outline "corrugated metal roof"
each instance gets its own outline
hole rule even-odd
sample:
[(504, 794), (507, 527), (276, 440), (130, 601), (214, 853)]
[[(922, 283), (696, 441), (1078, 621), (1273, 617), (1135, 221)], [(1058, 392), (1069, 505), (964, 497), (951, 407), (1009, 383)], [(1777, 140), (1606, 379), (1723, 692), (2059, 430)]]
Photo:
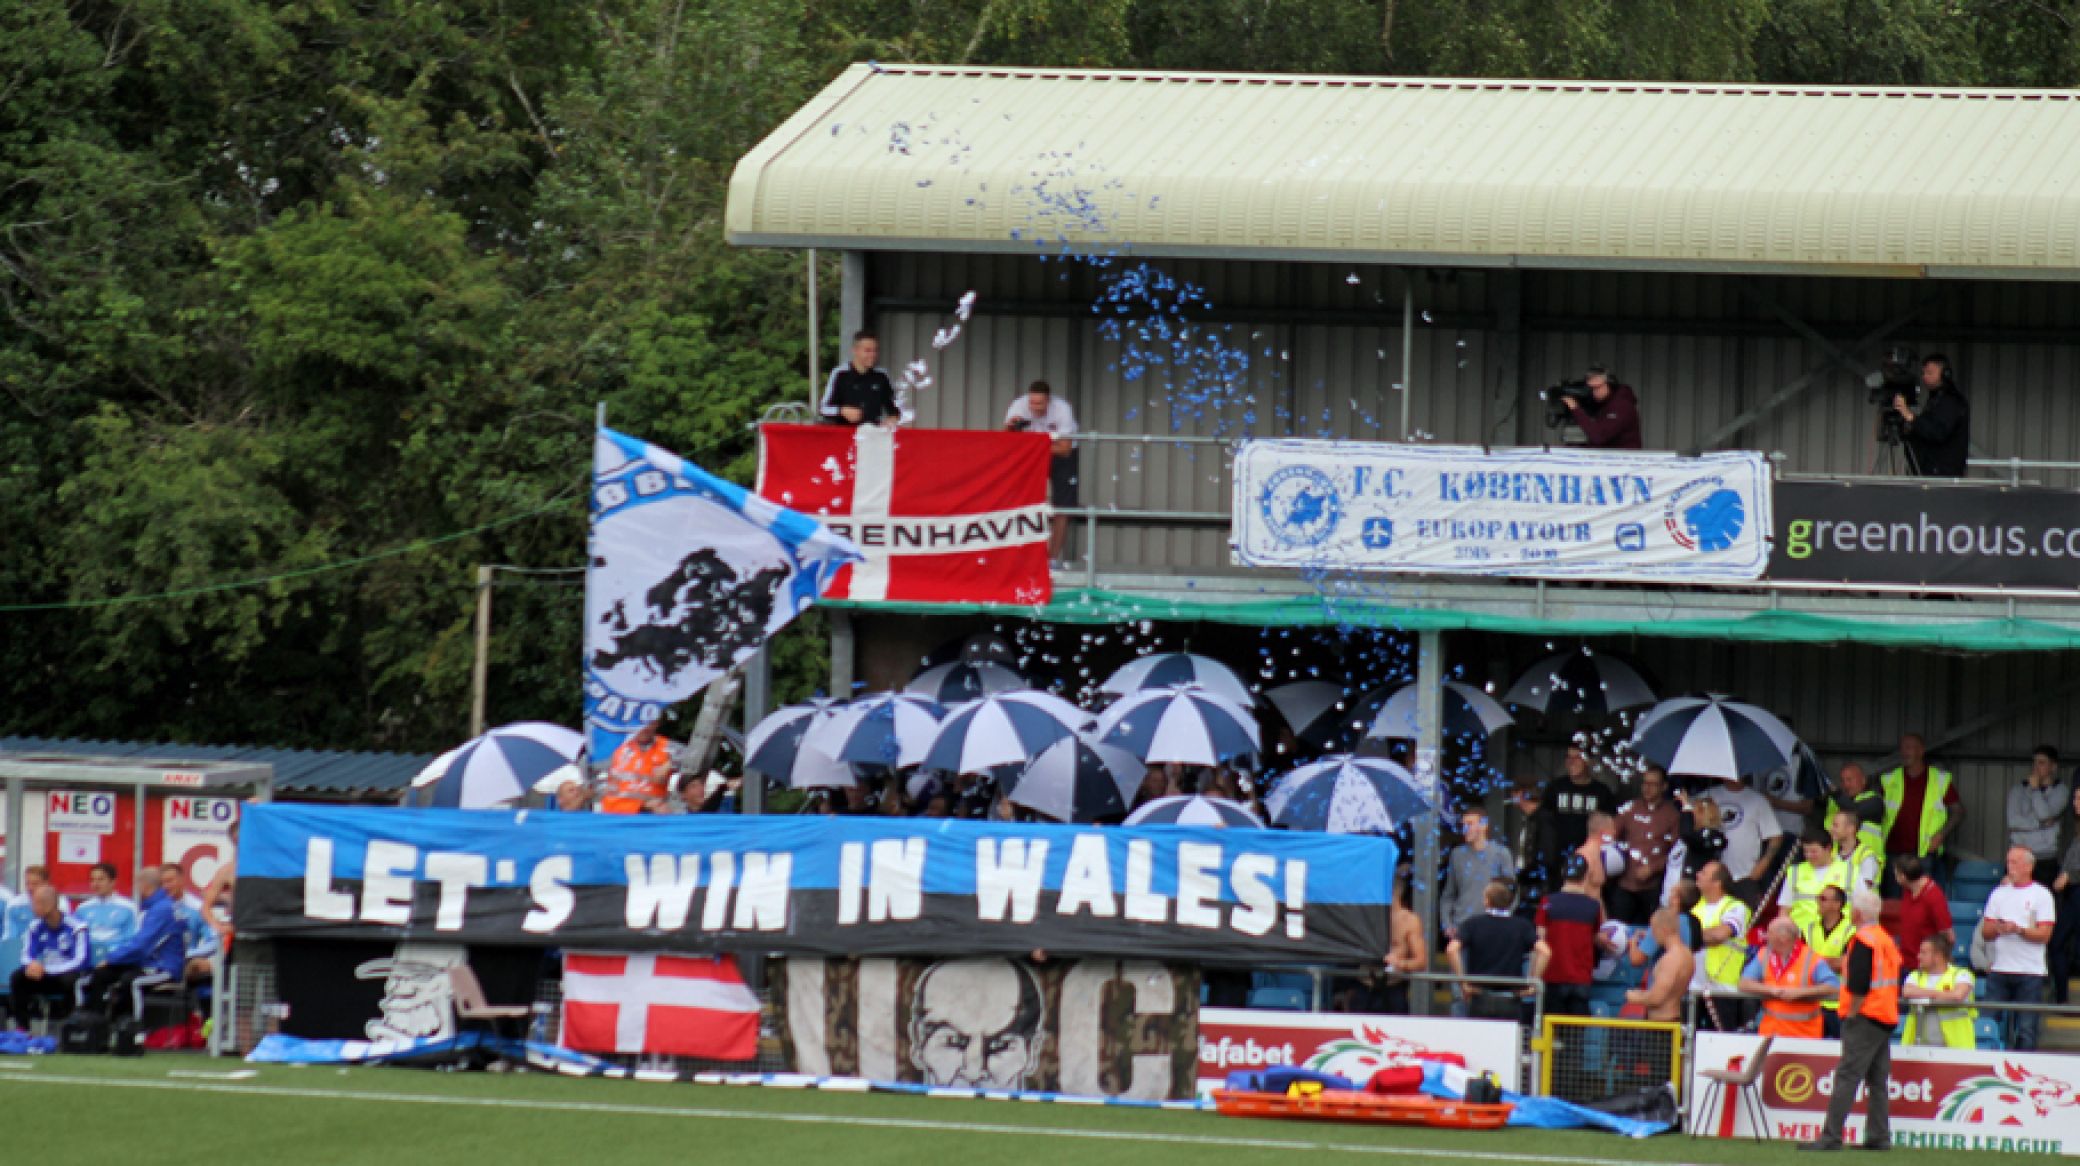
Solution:
[(413, 754), (286, 749), (243, 746), (184, 745), (171, 743), (42, 738), (9, 736), (0, 738), (0, 753), (54, 753), (79, 756), (142, 757), (173, 761), (230, 760), (270, 764), (274, 770), (274, 789), (278, 793), (350, 795), (402, 790), (432, 759), (432, 754)]
[(2080, 93), (2048, 90), (1902, 90), (1136, 73), (863, 65), (851, 67), (743, 159), (731, 179), (727, 232), (735, 244), (924, 250), (1018, 250), (1064, 234), (1104, 250), (1115, 240), (1141, 254), (1561, 267), (2039, 278), (2080, 276)]

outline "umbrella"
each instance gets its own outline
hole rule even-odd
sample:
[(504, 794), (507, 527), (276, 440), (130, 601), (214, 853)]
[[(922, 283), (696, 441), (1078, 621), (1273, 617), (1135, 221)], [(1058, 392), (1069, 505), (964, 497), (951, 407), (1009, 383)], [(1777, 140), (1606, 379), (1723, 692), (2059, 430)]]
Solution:
[(1599, 715), (1651, 704), (1656, 700), (1652, 687), (1632, 664), (1614, 654), (1583, 650), (1552, 655), (1531, 666), (1504, 695), (1503, 702), (1545, 714), (1564, 712)]
[(1083, 710), (1059, 697), (1040, 692), (1026, 691), (989, 695), (955, 708), (945, 717), (922, 762), (926, 767), (954, 773), (981, 773), (999, 766), (1022, 765), (1059, 739), (1074, 736), (1088, 725), (1089, 717)]
[(1141, 692), (1121, 699), (1102, 714), (1096, 735), (1101, 742), (1119, 747), (1150, 764), (1167, 763), (1213, 766), (1260, 750), (1258, 727), (1250, 711), (1203, 689), (1184, 687)]
[(1200, 795), (1177, 795), (1155, 799), (1138, 809), (1124, 821), (1128, 826), (1149, 825), (1203, 826), (1221, 828), (1264, 828), (1264, 823), (1242, 804), (1227, 799)]
[(1795, 749), (1794, 763), (1789, 766), (1778, 766), (1759, 776), (1754, 784), (1760, 793), (1781, 800), (1822, 800), (1834, 794), (1834, 782), (1812, 749), (1799, 741)]
[(763, 718), (744, 740), (745, 768), (795, 788), (851, 783), (849, 769), (843, 782), (830, 781), (832, 767), (844, 769), (835, 759), (814, 749), (804, 749), (804, 738), (812, 727), (830, 720), (843, 706), (842, 702), (826, 699), (815, 699), (808, 702), (779, 709)]
[(933, 666), (918, 673), (905, 687), (904, 691), (949, 706), (992, 694), (1027, 688), (1025, 680), (1014, 669), (998, 663), (957, 661)]
[(1430, 812), (1433, 808), (1419, 792), (1416, 779), (1406, 768), (1384, 759), (1332, 756), (1292, 770), (1277, 782), (1265, 804), (1275, 824), (1295, 829), (1352, 834), (1384, 834), (1405, 820)]
[(1790, 765), (1798, 746), (1797, 737), (1772, 714), (1756, 706), (1714, 695), (1663, 700), (1642, 716), (1630, 742), (1634, 752), (1673, 775), (1708, 776), (1732, 781)]
[(856, 699), (811, 724), (802, 739), (802, 744), (841, 762), (899, 768), (919, 764), (932, 742), (944, 713), (939, 705), (923, 697), (905, 693), (880, 693)]
[(485, 808), (507, 804), (525, 796), (537, 782), (574, 761), (583, 750), (584, 736), (567, 728), (543, 722), (521, 722), (490, 730), (481, 736), (439, 756), (413, 779), (412, 789), (429, 791), (423, 804), (452, 808)]
[[(1442, 710), (1443, 732), (1447, 736), (1485, 738), (1513, 724), (1513, 719), (1499, 701), (1480, 689), (1465, 683), (1446, 681), (1444, 685)], [(1367, 710), (1374, 708), (1362, 736), (1367, 740), (1415, 739), (1417, 735), (1417, 684), (1410, 683), (1399, 687), (1381, 699), (1379, 689), (1363, 699), (1359, 711), (1359, 720)]]
[(1021, 653), (1012, 641), (997, 633), (981, 632), (960, 639), (943, 643), (933, 650), (925, 659), (927, 666), (947, 663), (993, 663), (1016, 668)]
[(567, 782), (572, 781), (586, 782), (586, 777), (581, 766), (575, 763), (571, 763), (552, 770), (533, 784), (531, 792), (553, 795)]
[(1062, 822), (1087, 823), (1126, 813), (1146, 771), (1142, 762), (1123, 750), (1073, 735), (1056, 741), (1027, 763), (1008, 796), (1010, 801)]
[(1325, 681), (1311, 680), (1290, 683), (1267, 690), (1263, 695), (1298, 738), (1319, 746), (1331, 739), (1344, 728), (1351, 702), (1342, 686)]
[(1123, 696), (1145, 691), (1185, 685), (1196, 685), (1246, 708), (1254, 704), (1255, 697), (1242, 679), (1224, 664), (1205, 656), (1187, 653), (1163, 653), (1141, 657), (1116, 670), (1100, 687), (1101, 692)]

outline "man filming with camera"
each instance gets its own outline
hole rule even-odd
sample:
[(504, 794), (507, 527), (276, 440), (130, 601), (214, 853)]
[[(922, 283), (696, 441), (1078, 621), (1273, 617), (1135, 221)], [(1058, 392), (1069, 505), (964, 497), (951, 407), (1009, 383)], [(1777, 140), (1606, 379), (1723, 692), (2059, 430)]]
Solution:
[(1641, 449), (1642, 442), (1637, 398), (1632, 387), (1614, 381), (1607, 366), (1593, 365), (1587, 371), (1585, 381), (1588, 391), (1586, 400), (1578, 394), (1565, 393), (1561, 395), (1574, 423), (1584, 434), (1583, 445), (1590, 448), (1623, 449)]
[(1969, 461), (1970, 427), (1969, 403), (1956, 383), (1949, 361), (1942, 354), (1930, 354), (1921, 361), (1918, 409), (1905, 392), (1894, 393), (1892, 407), (1904, 425), (1903, 438), (1911, 453), (1910, 470), (1918, 476), (1959, 478), (1965, 476)]

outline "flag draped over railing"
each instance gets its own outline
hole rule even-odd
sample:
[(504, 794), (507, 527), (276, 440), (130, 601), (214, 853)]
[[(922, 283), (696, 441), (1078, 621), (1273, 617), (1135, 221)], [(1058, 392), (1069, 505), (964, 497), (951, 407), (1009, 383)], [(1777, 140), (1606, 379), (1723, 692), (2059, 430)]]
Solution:
[(825, 591), (838, 569), (863, 558), (853, 543), (803, 514), (769, 502), (648, 442), (601, 428), (595, 442), (584, 647), (586, 729), (591, 759), (604, 763), (622, 739), (745, 659)]

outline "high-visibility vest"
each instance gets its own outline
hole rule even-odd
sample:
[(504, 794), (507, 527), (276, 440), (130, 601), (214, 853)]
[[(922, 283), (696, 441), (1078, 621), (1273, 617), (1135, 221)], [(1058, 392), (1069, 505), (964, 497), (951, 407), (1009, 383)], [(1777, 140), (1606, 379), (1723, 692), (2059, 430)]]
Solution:
[[(1877, 925), (1868, 925), (1855, 932), (1855, 939), (1871, 950), (1873, 958), (1869, 992), (1864, 995), (1861, 1011), (1854, 1014), (1882, 1024), (1891, 1025), (1898, 1023), (1901, 956), (1890, 935)], [(1842, 978), (1843, 985), (1838, 1000), (1840, 1010), (1846, 1017), (1850, 1016), (1848, 979), (1846, 968)]]
[[(1850, 855), (1845, 859), (1835, 850), (1831, 852), (1837, 860), (1845, 863), (1849, 869), (1849, 879), (1844, 887), (1845, 893), (1853, 895), (1856, 889), (1867, 889), (1877, 892), (1883, 877), (1884, 861), (1882, 846), (1874, 848), (1864, 841), (1860, 831), (1856, 843)], [(1871, 884), (1866, 888), (1856, 887), (1857, 873), (1867, 861), (1871, 863), (1873, 872)]]
[[(1816, 1038), (1822, 1037), (1824, 1029), (1820, 999), (1787, 1000), (1766, 998), (1762, 1004), (1763, 1016), (1758, 1027), (1759, 1035)], [(1819, 960), (1808, 946), (1802, 944), (1781, 975), (1771, 975), (1769, 955), (1766, 951), (1757, 957), (1763, 961), (1764, 982), (1773, 987), (1807, 988), (1812, 986), (1812, 973)]]
[[(1928, 855), (1931, 841), (1947, 822), (1948, 815), (1944, 802), (1952, 783), (1951, 774), (1937, 767), (1929, 766), (1917, 832), (1917, 856)], [(1905, 778), (1903, 768), (1895, 768), (1882, 775), (1880, 781), (1885, 810), (1883, 833), (1888, 839), (1903, 806)]]
[(660, 736), (653, 739), (649, 749), (638, 748), (633, 738), (621, 745), (612, 755), (600, 805), (603, 813), (633, 814), (641, 812), (646, 799), (664, 797), (668, 791), (663, 779), (671, 764), (670, 743)]
[(1873, 792), (1867, 789), (1864, 794), (1844, 802), (1839, 795), (1830, 799), (1831, 804), (1828, 814), (1830, 820), (1835, 812), (1848, 812), (1858, 821), (1857, 840), (1882, 859), (1884, 853), (1885, 833), (1883, 822), (1866, 820), (1855, 813), (1854, 805)]
[(1802, 932), (1819, 920), (1818, 896), (1825, 887), (1831, 885), (1841, 889), (1847, 894), (1852, 875), (1850, 863), (1836, 856), (1828, 866), (1816, 868), (1803, 860), (1793, 869), (1788, 881), (1793, 898), (1786, 912)]
[[(1831, 932), (1817, 916), (1810, 925), (1802, 929), (1807, 946), (1820, 958), (1830, 960), (1844, 958), (1850, 940), (1856, 933), (1850, 917), (1844, 914)], [(1837, 1010), (1838, 1000), (1829, 999), (1822, 1002), (1823, 1009), (1831, 1012)]]
[[(1915, 1044), (1918, 1015), (1924, 1010), (1936, 1020), (1944, 1045), (1951, 1048), (1976, 1049), (1975, 1021), (1978, 1014), (1976, 1009), (1968, 1004), (1939, 1006), (1925, 1003), (1921, 1008), (1909, 1009), (1901, 1039), (1904, 1045)], [(1934, 990), (1949, 990), (1956, 986), (1961, 975), (1969, 978), (1967, 972), (1953, 964), (1939, 977), (1933, 977), (1927, 972), (1917, 970), (1906, 977), (1906, 984)]]
[[(1741, 971), (1745, 962), (1745, 951), (1741, 936), (1736, 934), (1723, 943), (1706, 947), (1704, 963), (1707, 977), (1715, 983), (1728, 988), (1738, 988)], [(1715, 906), (1701, 899), (1693, 911), (1704, 929), (1720, 926), (1724, 913), (1741, 902), (1731, 895), (1724, 895)]]

